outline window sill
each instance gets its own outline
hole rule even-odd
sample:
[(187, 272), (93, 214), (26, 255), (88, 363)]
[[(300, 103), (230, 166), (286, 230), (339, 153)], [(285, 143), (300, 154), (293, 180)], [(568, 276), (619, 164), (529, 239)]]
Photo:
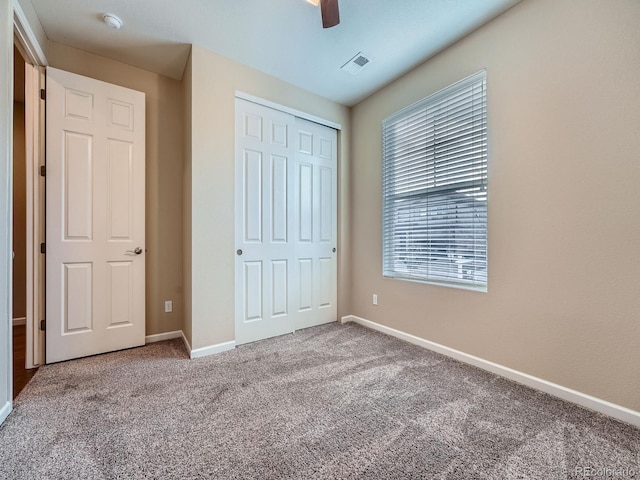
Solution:
[(384, 275), (382, 276), (388, 279), (430, 285), (449, 288), (453, 288), (457, 289), (477, 292), (482, 293), (488, 293), (488, 285), (472, 285), (468, 284), (431, 280), (423, 280), (419, 279), (400, 276)]

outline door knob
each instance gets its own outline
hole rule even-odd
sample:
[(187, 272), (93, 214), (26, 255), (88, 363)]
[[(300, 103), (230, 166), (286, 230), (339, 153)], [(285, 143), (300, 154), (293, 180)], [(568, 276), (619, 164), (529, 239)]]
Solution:
[(332, 249), (333, 254), (334, 253), (337, 251), (335, 247)]
[(132, 254), (139, 255), (143, 252), (142, 248), (138, 247), (136, 247), (135, 250), (127, 250), (126, 253), (130, 253)]
[(238, 256), (240, 256), (244, 253), (243, 252), (241, 249), (238, 249), (236, 253), (237, 253)]

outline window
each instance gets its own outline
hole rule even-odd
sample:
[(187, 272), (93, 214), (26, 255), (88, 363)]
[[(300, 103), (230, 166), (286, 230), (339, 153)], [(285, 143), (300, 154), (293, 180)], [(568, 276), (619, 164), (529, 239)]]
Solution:
[(388, 277), (432, 283), (441, 285), (487, 291), (487, 132), (486, 73), (482, 71), (424, 99), (383, 120), (383, 274)]

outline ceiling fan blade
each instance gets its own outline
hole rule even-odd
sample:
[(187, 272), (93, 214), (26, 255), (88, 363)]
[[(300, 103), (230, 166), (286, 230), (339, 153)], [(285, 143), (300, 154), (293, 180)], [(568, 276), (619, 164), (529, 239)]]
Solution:
[(320, 0), (321, 14), (322, 16), (323, 28), (330, 28), (339, 24), (340, 22), (338, 0)]

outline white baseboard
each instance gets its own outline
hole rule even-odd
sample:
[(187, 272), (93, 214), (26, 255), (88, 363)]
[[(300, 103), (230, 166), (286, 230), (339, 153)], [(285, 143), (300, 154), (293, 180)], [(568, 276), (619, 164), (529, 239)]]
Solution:
[(191, 346), (184, 333), (184, 331), (181, 331), (181, 334), (183, 342), (185, 346), (185, 347), (189, 353), (190, 358), (192, 358), (191, 355)]
[(159, 334), (149, 335), (145, 337), (145, 344), (155, 343), (157, 342), (174, 339), (183, 337), (183, 334), (181, 330), (169, 332)]
[(192, 349), (190, 344), (182, 330), (181, 330), (145, 336), (145, 344), (148, 344), (173, 339), (180, 338), (182, 339), (191, 359), (199, 358), (215, 354), (234, 349), (236, 345), (235, 341), (226, 342), (196, 349)]
[(26, 318), (24, 317), (21, 317), (17, 318), (13, 318), (12, 322), (13, 326), (19, 326), (26, 325)]
[(353, 315), (349, 315), (341, 318), (341, 323), (353, 322), (363, 326), (389, 335), (474, 366), (562, 399), (617, 419), (640, 428), (640, 413), (622, 406), (592, 396), (530, 375), (442, 345)]
[(190, 350), (190, 358), (192, 359), (199, 358), (223, 352), (234, 349), (236, 346), (236, 341), (230, 341), (222, 343), (205, 347)]
[(0, 425), (7, 418), (11, 411), (12, 407), (12, 405), (10, 401), (9, 401), (5, 403), (5, 404), (0, 410)]

